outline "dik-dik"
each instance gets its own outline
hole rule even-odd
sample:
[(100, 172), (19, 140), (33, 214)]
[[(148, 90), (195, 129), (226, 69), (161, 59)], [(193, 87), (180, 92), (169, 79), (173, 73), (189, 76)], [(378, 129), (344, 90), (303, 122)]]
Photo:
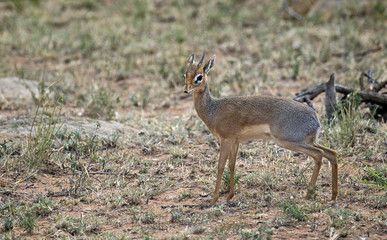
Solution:
[(204, 53), (199, 62), (194, 61), (194, 53), (187, 59), (187, 67), (184, 75), (185, 81), (184, 92), (194, 96), (194, 105), (197, 113), (214, 136), (220, 140), (220, 152), (216, 184), (213, 198), (210, 204), (214, 205), (218, 199), (222, 176), (227, 159), (229, 160), (230, 180), (230, 190), (227, 200), (231, 199), (235, 194), (234, 183), (235, 165), (239, 144), (254, 139), (272, 139), (278, 146), (294, 151), (302, 152), (312, 157), (315, 163), (311, 180), (308, 187), (306, 198), (309, 199), (313, 193), (315, 184), (322, 164), (322, 157), (327, 158), (332, 165), (332, 200), (336, 200), (338, 193), (338, 165), (335, 151), (315, 143), (321, 126), (316, 113), (311, 107), (287, 98), (268, 96), (232, 96), (218, 99), (211, 96), (207, 80), (207, 75), (215, 63), (215, 55), (203, 66)]

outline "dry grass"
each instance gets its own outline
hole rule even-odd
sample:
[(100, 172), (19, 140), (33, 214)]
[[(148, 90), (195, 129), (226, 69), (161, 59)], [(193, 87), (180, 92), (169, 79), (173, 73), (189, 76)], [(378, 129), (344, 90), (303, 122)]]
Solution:
[[(194, 112), (192, 99), (182, 94), (184, 63), (190, 53), (217, 53), (217, 62), (209, 77), (211, 90), (215, 96), (250, 94), (281, 95), (291, 97), (302, 89), (328, 79), (331, 72), (335, 72), (338, 82), (356, 88), (360, 72), (371, 68), (380, 81), (386, 80), (387, 51), (383, 50), (356, 59), (355, 53), (381, 46), (386, 49), (387, 6), (384, 1), (346, 1), (334, 10), (317, 12), (301, 22), (280, 19), (279, 1), (208, 1), (169, 0), (165, 1), (131, 0), (42, 1), (38, 4), (26, 3), (23, 10), (8, 2), (0, 1), (0, 77), (17, 76), (40, 81), (43, 98), (24, 108), (2, 110), (1, 123), (10, 129), (0, 134), (0, 230), (3, 239), (35, 238), (158, 239), (184, 239), (189, 238), (212, 239), (321, 239), (342, 237), (380, 239), (387, 234), (386, 189), (387, 128), (385, 124), (369, 119), (362, 106), (331, 127), (323, 118), (323, 98), (313, 101), (324, 124), (320, 143), (338, 150), (340, 194), (336, 203), (330, 202), (330, 165), (324, 162), (317, 184), (316, 194), (311, 201), (303, 199), (312, 170), (311, 159), (282, 149), (269, 142), (258, 141), (242, 145), (237, 164), (237, 192), (232, 201), (225, 202), (228, 187), (226, 174), (221, 197), (216, 207), (207, 207), (212, 195), (216, 173), (218, 143)], [(64, 127), (56, 128), (73, 116), (90, 120), (94, 126), (90, 129), (69, 130)], [(112, 119), (127, 128), (126, 132), (102, 129), (100, 122)], [(33, 131), (30, 138), (15, 132), (23, 127), (29, 127), (33, 125), (50, 131)], [(346, 53), (336, 58), (335, 53)], [(38, 106), (45, 111), (34, 111)]]

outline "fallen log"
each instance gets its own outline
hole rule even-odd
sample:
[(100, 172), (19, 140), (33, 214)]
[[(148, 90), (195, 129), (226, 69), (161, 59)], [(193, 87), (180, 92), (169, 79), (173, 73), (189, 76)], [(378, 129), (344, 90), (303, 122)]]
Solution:
[[(308, 90), (296, 94), (295, 101), (304, 102), (308, 103), (320, 94), (326, 91), (326, 83), (322, 83)], [(361, 97), (362, 101), (362, 102), (366, 102), (375, 103), (381, 105), (387, 105), (387, 94), (380, 93), (372, 91), (366, 90), (361, 90), (363, 91), (359, 91), (359, 96)], [(338, 92), (347, 95), (356, 91), (355, 89), (345, 86), (338, 84), (334, 84), (336, 92)], [(385, 86), (387, 83), (386, 81)], [(381, 86), (380, 89), (382, 89)]]
[[(378, 92), (381, 90), (387, 85), (387, 80), (379, 83), (372, 77), (372, 72), (370, 69), (367, 73), (361, 73), (359, 80), (361, 90), (357, 90), (349, 87), (334, 83), (335, 77), (333, 73), (331, 74), (330, 79), (327, 83), (321, 83), (315, 86), (300, 93), (297, 93), (294, 100), (300, 102), (306, 102), (309, 106), (313, 108), (312, 100), (320, 94), (326, 92), (325, 104), (326, 112), (326, 116), (329, 121), (332, 117), (336, 107), (336, 92), (346, 95), (341, 99), (345, 99), (348, 95), (356, 92), (360, 98), (362, 103), (363, 102), (368, 104), (366, 106), (373, 110), (375, 114), (375, 118), (381, 118), (385, 121), (387, 121), (387, 92)], [(368, 89), (365, 90), (364, 77), (368, 78), (370, 83)]]
[[(367, 90), (364, 90), (359, 92), (359, 96), (361, 97), (362, 101), (362, 102), (366, 102), (375, 103), (381, 105), (387, 105), (387, 96), (386, 94), (382, 94), (380, 93)], [(339, 85), (335, 85), (336, 89), (337, 92), (342, 93), (347, 95), (351, 93), (355, 92), (355, 90), (351, 88), (345, 86)]]

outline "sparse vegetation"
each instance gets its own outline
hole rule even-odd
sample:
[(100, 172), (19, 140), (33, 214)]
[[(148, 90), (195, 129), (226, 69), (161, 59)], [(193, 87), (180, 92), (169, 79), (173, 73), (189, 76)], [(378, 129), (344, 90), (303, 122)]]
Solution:
[[(318, 190), (311, 200), (303, 199), (312, 170), (312, 160), (304, 155), (286, 151), (270, 142), (255, 141), (242, 145), (236, 165), (236, 193), (232, 201), (226, 202), (231, 175), (225, 171), (220, 199), (214, 207), (207, 207), (213, 192), (219, 144), (194, 111), (191, 97), (182, 93), (184, 65), (189, 54), (217, 54), (216, 65), (212, 71), (209, 83), (213, 96), (264, 94), (294, 97), (295, 93), (328, 79), (330, 73), (335, 72), (337, 83), (358, 89), (358, 77), (360, 72), (372, 69), (374, 78), (381, 82), (387, 80), (386, 70), (387, 58), (385, 32), (387, 21), (387, 2), (381, 0), (359, 1), (344, 0), (333, 8), (314, 12), (301, 21), (284, 20), (279, 15), (279, 1), (201, 1), (171, 0), (162, 1), (86, 0), (73, 1), (61, 0), (48, 1), (0, 0), (0, 78), (15, 76), (38, 82), (39, 87), (31, 102), (25, 101), (17, 107), (0, 90), (0, 239), (70, 239), (278, 239), (347, 238), (360, 239), (383, 239), (386, 234), (386, 191), (387, 125), (372, 119), (354, 95), (340, 102), (334, 119), (329, 123), (324, 117), (323, 98), (312, 100), (323, 125), (319, 143), (337, 150), (339, 162), (339, 195), (336, 203), (329, 201), (331, 179), (329, 163), (324, 160), (316, 186)], [(355, 55), (379, 46), (382, 50), (359, 56)]]
[(298, 206), (293, 200), (286, 200), (284, 201), (279, 203), (279, 205), (286, 214), (290, 217), (300, 221), (305, 221), (307, 218), (307, 216)]
[(365, 168), (365, 172), (366, 170), (368, 176), (362, 179), (362, 183), (363, 182), (367, 184), (371, 184), (372, 187), (386, 189), (387, 187), (387, 170), (385, 166), (377, 167), (375, 168), (367, 166)]
[(332, 208), (328, 208), (326, 211), (329, 217), (329, 225), (330, 229), (332, 227), (338, 231), (340, 237), (345, 237), (347, 236), (349, 231), (352, 224), (356, 219), (356, 218), (353, 213), (349, 210), (344, 208), (340, 208), (334, 207)]
[(48, 216), (53, 212), (54, 208), (54, 203), (49, 199), (44, 198), (43, 196), (39, 196), (36, 202), (31, 204), (25, 204), (20, 202), (14, 203), (4, 204), (0, 205), (0, 213), (3, 219), (3, 223), (2, 230), (6, 232), (12, 231), (16, 226), (20, 226), (24, 231), (30, 234), (38, 229), (37, 221), (39, 217), (43, 217)]
[(31, 127), (27, 145), (25, 152), (22, 156), (24, 161), (23, 160), (23, 165), (25, 165), (29, 171), (33, 171), (42, 167), (43, 164), (48, 164), (52, 160), (51, 158), (54, 152), (52, 149), (55, 136), (59, 130), (61, 126), (61, 112), (62, 108), (60, 102), (58, 102), (52, 108), (49, 103), (43, 103), (43, 107), (37, 107), (35, 113)]
[(108, 88), (103, 88), (101, 87), (94, 91), (93, 90), (90, 97), (91, 101), (88, 106), (87, 115), (93, 118), (100, 119), (108, 120), (112, 120), (115, 116), (114, 107), (115, 103), (118, 102), (118, 98), (114, 99), (113, 92)]
[(338, 108), (336, 114), (336, 121), (334, 121), (326, 128), (331, 137), (332, 145), (341, 145), (345, 148), (351, 146), (349, 147), (353, 147), (357, 139), (358, 133), (363, 129), (367, 129), (370, 125), (372, 120), (365, 118), (364, 114), (360, 110), (360, 99), (356, 94), (351, 96), (338, 105)]
[(93, 216), (87, 217), (83, 217), (85, 216), (81, 215), (78, 217), (60, 216), (56, 219), (55, 228), (69, 233), (70, 235), (75, 236), (83, 235), (88, 234), (94, 234), (99, 232), (101, 223), (100, 222), (98, 218)]
[(273, 232), (272, 228), (271, 230), (267, 224), (260, 224), (258, 228), (258, 231), (247, 231), (245, 230), (241, 232), (241, 239), (246, 240), (251, 240), (249, 239), (258, 240), (271, 240), (272, 238)]
[[(222, 191), (227, 192), (229, 191), (230, 187), (230, 173), (229, 169), (226, 169), (222, 177)], [(235, 172), (234, 181), (237, 188), (240, 186), (240, 182), (241, 174), (240, 175), (238, 171)]]

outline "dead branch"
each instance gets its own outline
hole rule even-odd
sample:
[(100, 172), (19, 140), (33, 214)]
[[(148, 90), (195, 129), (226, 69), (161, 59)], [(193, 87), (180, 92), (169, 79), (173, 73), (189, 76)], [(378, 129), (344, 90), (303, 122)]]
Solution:
[(367, 55), (371, 53), (377, 52), (383, 50), (383, 47), (380, 45), (376, 46), (378, 47), (372, 49), (366, 50), (362, 52), (356, 53), (353, 55), (356, 57), (362, 57)]
[[(380, 45), (377, 46), (377, 47), (363, 51), (363, 52), (354, 53), (354, 56), (357, 57), (363, 57), (369, 54), (383, 50), (383, 47)], [(333, 53), (332, 56), (335, 57), (346, 57), (350, 55), (350, 52), (345, 52), (343, 53)]]
[(294, 99), (295, 101), (302, 102), (307, 102), (310, 107), (309, 103), (312, 101), (310, 100), (312, 100), (320, 94), (325, 91), (325, 83), (322, 83), (308, 90), (306, 90), (300, 93), (297, 93), (295, 98)]
[(368, 70), (368, 73), (366, 73), (362, 72), (359, 79), (360, 87), (361, 90), (365, 90), (364, 81), (364, 77), (367, 77), (371, 82), (371, 86), (369, 90), (371, 90), (375, 92), (378, 92), (387, 85), (387, 80), (386, 80), (382, 82), (378, 83), (377, 80), (372, 77), (372, 71), (370, 70)]
[[(301, 93), (297, 94), (294, 100), (301, 102), (307, 102), (312, 100), (316, 97), (323, 92), (325, 92), (325, 88), (326, 83), (322, 83), (312, 88)], [(373, 91), (364, 90), (359, 92), (359, 96), (362, 98), (362, 102), (370, 102), (382, 105), (387, 105), (387, 96), (384, 95)], [(340, 93), (348, 95), (349, 94), (355, 92), (355, 90), (351, 88), (342, 85), (336, 84), (335, 85), (335, 90)]]
[[(372, 109), (374, 117), (377, 119), (380, 119), (387, 122), (387, 92), (378, 93), (387, 85), (387, 80), (379, 83), (372, 77), (372, 71), (368, 69), (368, 73), (361, 73), (359, 80), (361, 90), (358, 91), (349, 87), (337, 84), (334, 83), (335, 77), (333, 73), (332, 73), (328, 82), (326, 83), (321, 83), (310, 89), (305, 90), (301, 93), (297, 93), (294, 100), (302, 103), (305, 102), (311, 107), (314, 108), (311, 101), (321, 93), (326, 92), (325, 104), (326, 112), (326, 117), (329, 121), (332, 117), (334, 113), (336, 106), (336, 92), (340, 93), (345, 95), (345, 97), (350, 94), (356, 92), (361, 99), (361, 102), (365, 102), (368, 108)], [(366, 89), (364, 82), (364, 77), (368, 78), (370, 83), (368, 88)]]
[(336, 108), (336, 95), (335, 82), (334, 84), (335, 77), (334, 73), (332, 73), (329, 80), (326, 84), (325, 87), (326, 95), (325, 102), (326, 114), (326, 118), (327, 118), (329, 122), (332, 118)]
[[(312, 100), (320, 94), (326, 91), (326, 83), (321, 83), (316, 86), (312, 88), (296, 94), (295, 101), (308, 103), (309, 106), (311, 101)], [(373, 91), (365, 90), (363, 90), (359, 92), (359, 96), (361, 97), (363, 103), (364, 102), (368, 102), (381, 105), (387, 105), (387, 95)], [(336, 92), (338, 92), (347, 95), (351, 93), (355, 92), (355, 89), (341, 85), (337, 84), (334, 84), (335, 88)], [(387, 86), (387, 81), (385, 81), (375, 86), (374, 90), (378, 89), (378, 90), (382, 89), (386, 84)]]
[(376, 84), (375, 85), (373, 89), (374, 92), (378, 92), (387, 85), (387, 80), (384, 81)]
[(364, 84), (364, 78), (365, 74), (362, 72), (359, 78), (360, 90), (364, 90), (365, 89)]
[(195, 205), (197, 204), (185, 204), (181, 205), (173, 205), (161, 206), (162, 209), (169, 209), (167, 208), (171, 209), (184, 207), (185, 208), (197, 208), (201, 209), (210, 208), (210, 205), (201, 204)]
[(364, 77), (365, 75), (369, 80), (369, 90), (373, 91), (375, 84), (376, 80), (372, 77), (372, 71), (370, 68), (367, 73), (364, 73)]
[[(387, 105), (387, 96), (373, 91), (364, 90), (359, 92), (359, 96), (361, 97), (363, 103), (364, 102), (369, 102), (381, 105)], [(347, 95), (351, 93), (355, 92), (355, 90), (351, 88), (345, 86), (339, 85), (335, 85), (336, 89), (336, 91)]]

